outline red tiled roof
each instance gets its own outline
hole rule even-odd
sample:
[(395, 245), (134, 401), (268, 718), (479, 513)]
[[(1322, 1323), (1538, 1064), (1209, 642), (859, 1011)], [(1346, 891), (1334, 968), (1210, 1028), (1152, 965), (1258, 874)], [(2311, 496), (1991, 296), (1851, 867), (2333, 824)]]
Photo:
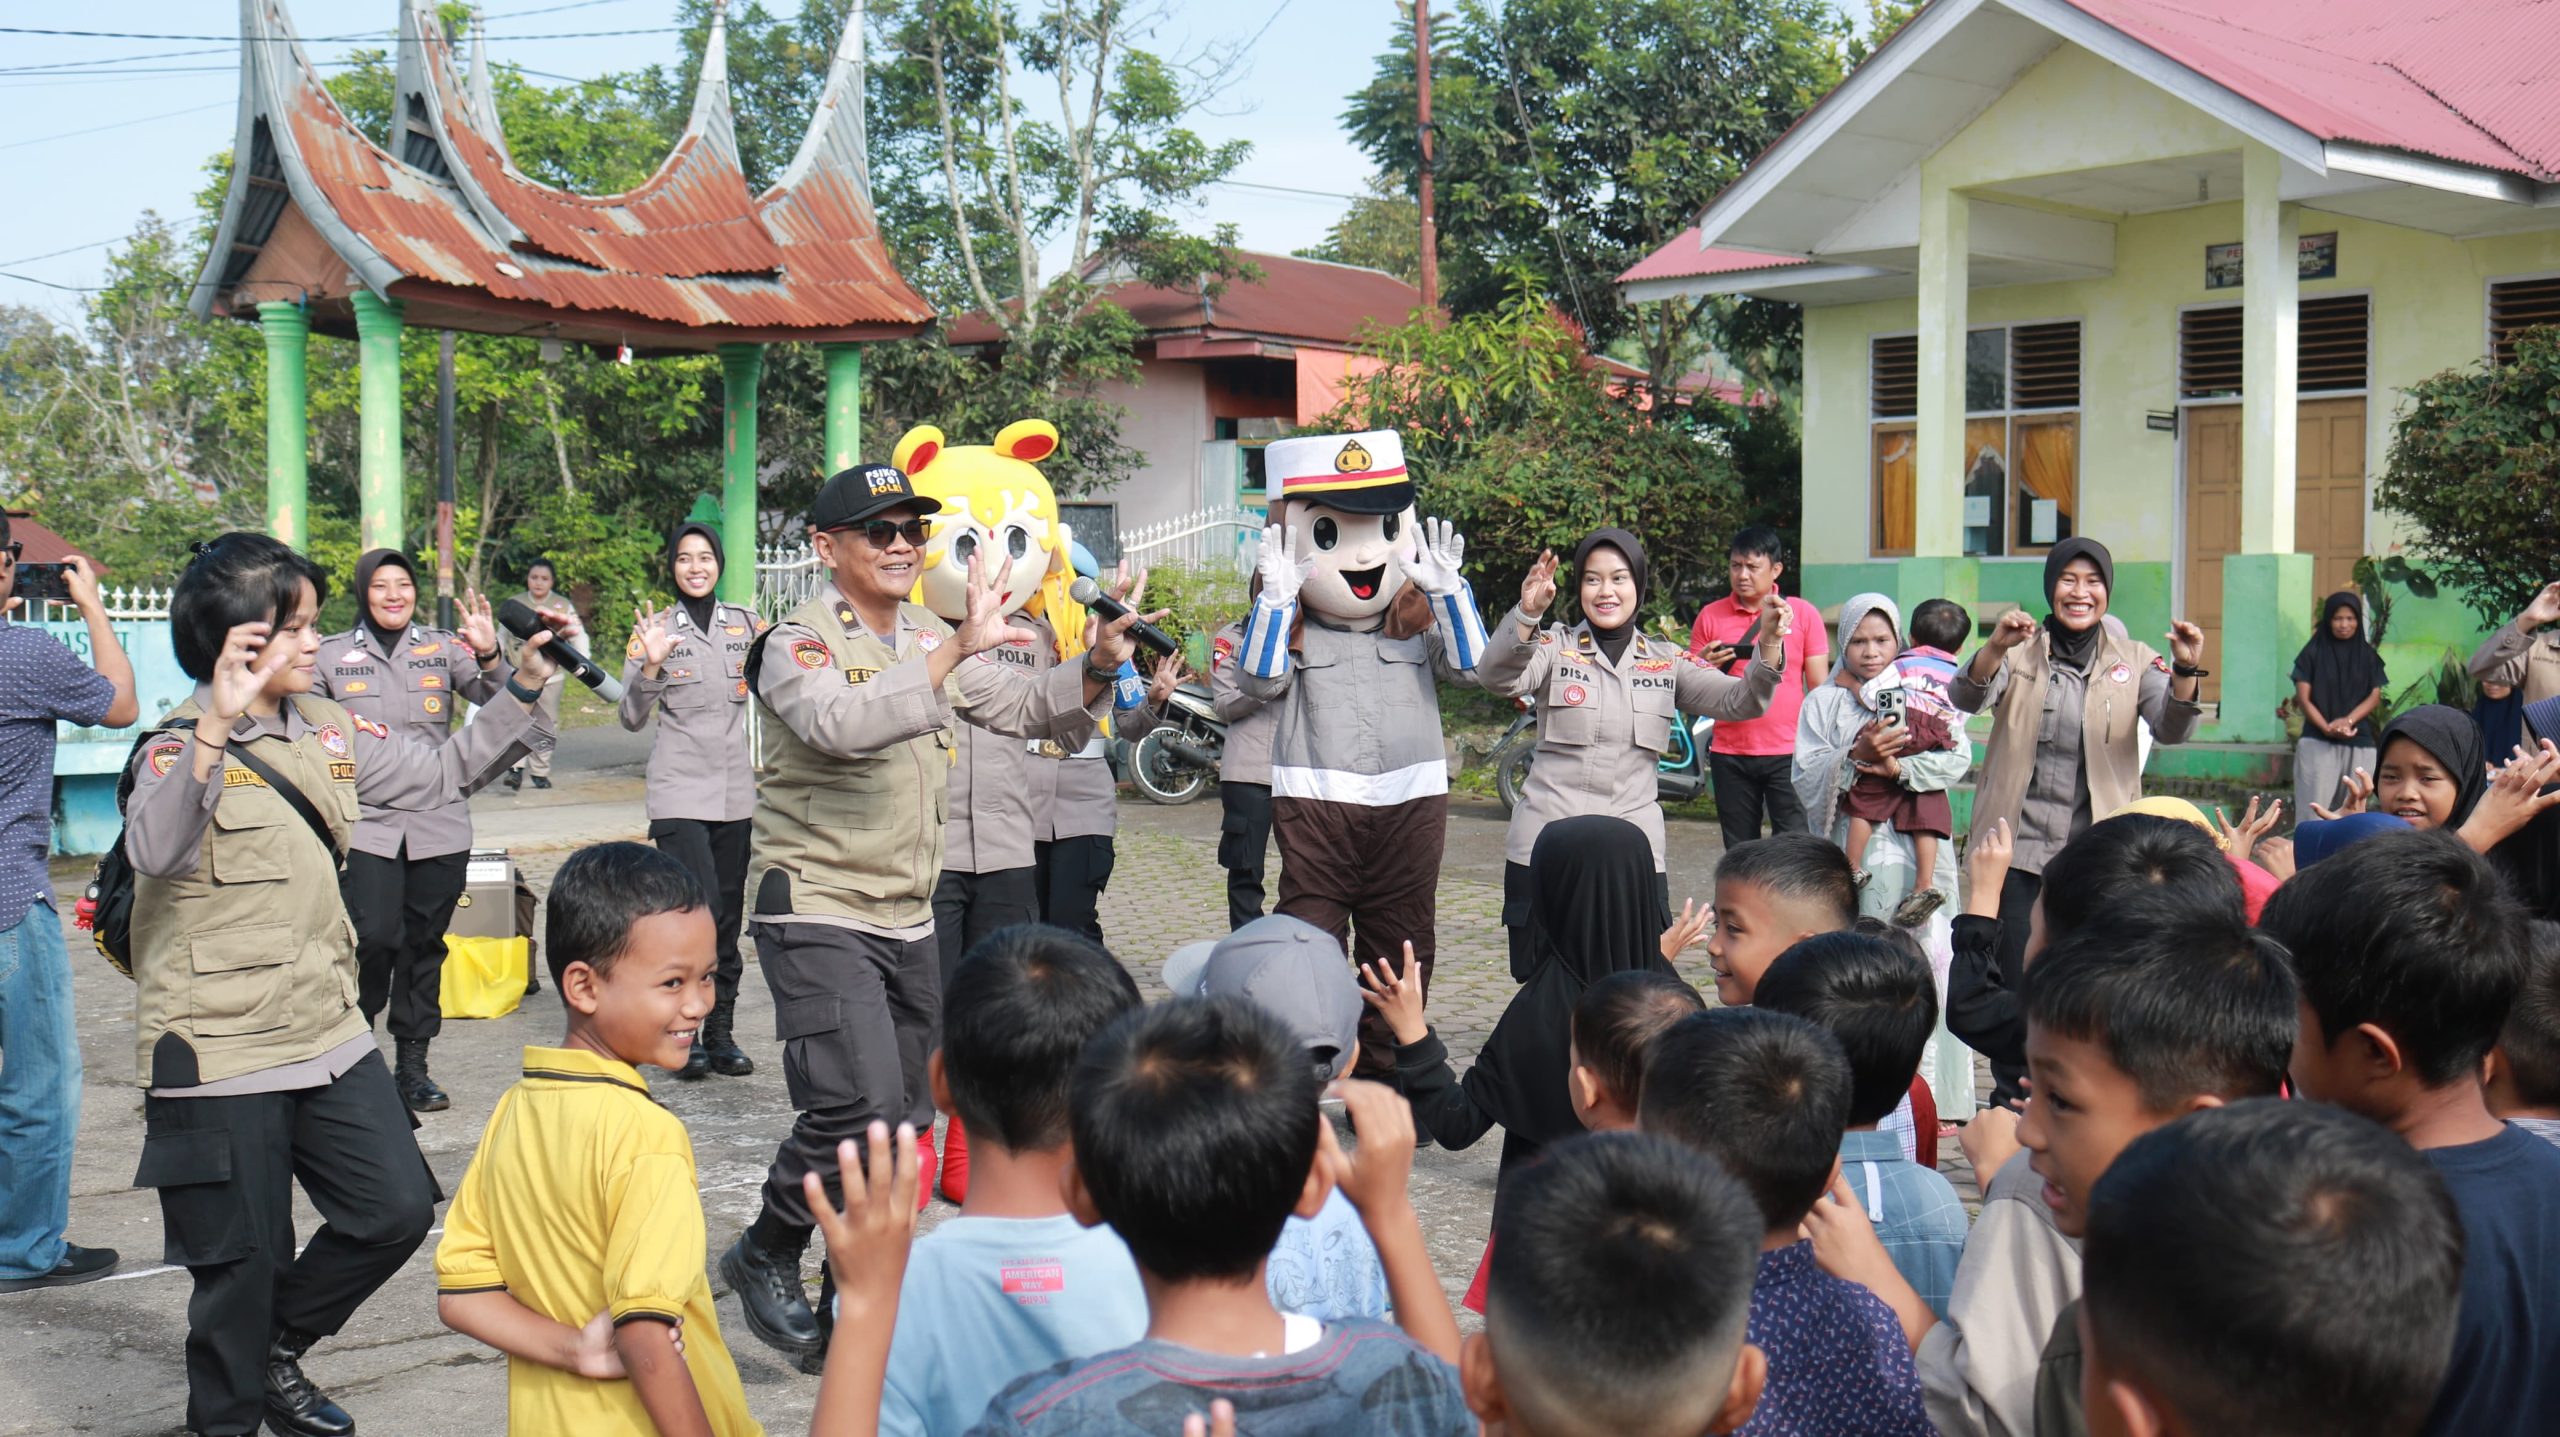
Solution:
[(1686, 278), (1802, 265), (1810, 262), (1801, 258), (1728, 248), (1700, 247), (1698, 227), (1694, 225), (1617, 277), (1620, 284), (1659, 279)]
[[(8, 508), (6, 515), (9, 523), (11, 540), (22, 546), (21, 563), (58, 563), (85, 552), (33, 517), (30, 511)], [(102, 576), (108, 571), (93, 558), (92, 568)]]
[[(1350, 348), (1368, 323), (1390, 326), (1402, 323), (1422, 306), (1418, 288), (1382, 271), (1287, 256), (1248, 252), (1242, 256), (1263, 271), (1260, 280), (1232, 282), (1212, 300), (1204, 300), (1199, 291), (1125, 282), (1104, 287), (1101, 297), (1125, 309), (1154, 335), (1196, 332), (1261, 337), (1331, 348)], [(990, 344), (1003, 338), (999, 328), (982, 314), (973, 313), (953, 321), (950, 340), (957, 344)]]
[(2560, 48), (2560, 6), (2537, 0), (2268, 0), (2066, 0), (2089, 16), (2323, 139), (2365, 144), (2548, 180), (2560, 177), (2560, 86), (2552, 69)]

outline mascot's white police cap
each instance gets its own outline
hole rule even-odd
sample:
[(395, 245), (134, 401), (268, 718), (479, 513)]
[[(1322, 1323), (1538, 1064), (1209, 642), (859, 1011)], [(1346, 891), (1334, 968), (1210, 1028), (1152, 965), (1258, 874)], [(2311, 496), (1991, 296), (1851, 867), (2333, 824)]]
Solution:
[(1297, 437), (1273, 441), (1264, 450), (1267, 492), (1282, 500), (1307, 499), (1353, 514), (1396, 514), (1412, 506), (1415, 492), (1407, 472), (1399, 433), (1390, 429), (1343, 435)]

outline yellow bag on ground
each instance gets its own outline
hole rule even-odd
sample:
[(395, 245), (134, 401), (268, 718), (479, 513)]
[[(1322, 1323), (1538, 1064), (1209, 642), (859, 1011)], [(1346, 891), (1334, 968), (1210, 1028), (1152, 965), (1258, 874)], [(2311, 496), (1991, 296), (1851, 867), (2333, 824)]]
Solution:
[(513, 1012), (520, 1006), (526, 985), (529, 963), (529, 943), (525, 938), (471, 938), (448, 935), (444, 938), (447, 954), (442, 968), (440, 1006), (444, 1018), (498, 1018)]

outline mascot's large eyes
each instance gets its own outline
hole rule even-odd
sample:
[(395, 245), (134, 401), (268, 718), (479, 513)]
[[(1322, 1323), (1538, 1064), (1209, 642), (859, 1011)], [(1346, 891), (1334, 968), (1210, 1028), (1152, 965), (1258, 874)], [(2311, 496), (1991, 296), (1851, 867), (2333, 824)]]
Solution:
[(1312, 527), (1312, 537), (1317, 550), (1329, 551), (1335, 548), (1339, 541), (1339, 527), (1336, 521), (1329, 517), (1318, 517)]
[(1018, 560), (1026, 555), (1029, 545), (1028, 533), (1021, 527), (1011, 527), (1006, 530), (1009, 552), (1012, 558)]
[(953, 541), (950, 551), (950, 557), (953, 563), (964, 569), (971, 560), (979, 545), (978, 537), (973, 533), (965, 533)]
[(1400, 525), (1400, 515), (1391, 514), (1385, 517), (1382, 528), (1383, 536), (1388, 541), (1394, 541), (1398, 536)]

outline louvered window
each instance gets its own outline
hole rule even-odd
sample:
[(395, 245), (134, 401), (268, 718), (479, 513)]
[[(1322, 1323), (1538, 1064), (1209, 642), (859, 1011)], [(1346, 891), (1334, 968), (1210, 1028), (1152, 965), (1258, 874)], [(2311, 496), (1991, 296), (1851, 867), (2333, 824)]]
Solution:
[(2303, 394), (2353, 392), (2367, 388), (2369, 297), (2358, 294), (2301, 300), (2298, 312), (2297, 345), (2297, 392)]
[(1877, 418), (1912, 417), (1917, 411), (1917, 336), (1876, 337), (1871, 343), (1871, 415)]
[(2489, 354), (2494, 364), (2510, 363), (2514, 355), (2514, 336), (2518, 330), (2539, 325), (2560, 325), (2560, 275), (2503, 281), (2488, 286)]
[(2183, 399), (2228, 398), (2241, 394), (2243, 367), (2243, 309), (2238, 305), (2183, 311), (2180, 321), (2179, 395)]
[(2080, 402), (2081, 347), (2079, 322), (2019, 326), (2011, 332), (2012, 368), (2011, 407), (2018, 409), (2077, 408)]

